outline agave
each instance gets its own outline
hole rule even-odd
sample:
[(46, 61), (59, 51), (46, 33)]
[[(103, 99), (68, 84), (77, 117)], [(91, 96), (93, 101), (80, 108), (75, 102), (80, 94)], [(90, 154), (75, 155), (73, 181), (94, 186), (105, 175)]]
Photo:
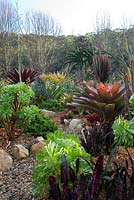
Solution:
[(124, 110), (125, 106), (125, 89), (124, 85), (119, 82), (115, 82), (113, 85), (109, 84), (105, 86), (103, 83), (98, 83), (97, 87), (92, 87), (88, 85), (85, 85), (85, 88), (80, 88), (80, 92), (75, 95), (70, 105), (74, 107), (78, 107), (83, 108), (90, 113), (91, 111), (98, 114), (103, 121), (112, 121), (114, 120), (116, 116), (120, 115)]
[(19, 69), (18, 71), (15, 67), (15, 69), (13, 69), (13, 71), (8, 72), (7, 77), (8, 77), (8, 81), (13, 84), (20, 82), (24, 82), (24, 83), (28, 84), (34, 81), (35, 79), (38, 75), (38, 73), (32, 69), (30, 68), (26, 69), (22, 69), (19, 73)]

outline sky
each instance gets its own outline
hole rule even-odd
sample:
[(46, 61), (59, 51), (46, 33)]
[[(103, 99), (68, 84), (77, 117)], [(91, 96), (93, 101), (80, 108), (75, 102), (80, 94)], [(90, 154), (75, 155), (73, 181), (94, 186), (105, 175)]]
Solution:
[[(63, 34), (68, 35), (83, 35), (90, 32), (94, 32), (95, 31), (96, 23), (96, 16), (100, 17), (100, 18), (106, 15), (110, 17), (112, 28), (120, 28), (122, 24), (126, 21), (129, 23), (133, 24), (134, 20), (134, 0), (18, 0), (19, 3), (19, 12), (23, 15), (25, 11), (30, 10), (39, 10), (51, 16), (55, 19), (55, 21), (61, 25)], [(12, 0), (14, 4), (17, 0)]]

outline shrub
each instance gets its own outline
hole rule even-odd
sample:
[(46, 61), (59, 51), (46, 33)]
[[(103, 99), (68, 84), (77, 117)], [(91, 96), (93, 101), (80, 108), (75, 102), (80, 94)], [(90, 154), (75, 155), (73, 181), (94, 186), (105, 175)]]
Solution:
[(134, 93), (130, 96), (129, 101), (129, 111), (132, 117), (133, 115), (134, 117)]
[(68, 78), (62, 83), (54, 83), (50, 81), (46, 81), (46, 82), (39, 78), (34, 82), (33, 86), (32, 86), (35, 93), (35, 103), (40, 107), (38, 108), (43, 108), (50, 109), (54, 111), (61, 111), (65, 109), (67, 101), (69, 101), (71, 96), (71, 100), (72, 98), (72, 94), (70, 95), (75, 89), (74, 85), (70, 79)]
[(40, 78), (44, 83), (49, 82), (56, 84), (58, 84), (63, 83), (65, 79), (65, 75), (62, 73), (50, 73), (48, 74), (44, 74), (40, 75)]
[(82, 160), (80, 167), (80, 173), (87, 173), (90, 175), (92, 171), (91, 168), (91, 156), (81, 149), (80, 143), (77, 137), (72, 134), (71, 136), (67, 135), (67, 136), (62, 133), (63, 132), (57, 131), (53, 134), (48, 134), (47, 137), (48, 139), (46, 144), (43, 150), (38, 153), (36, 159), (36, 163), (33, 174), (33, 189), (34, 193), (39, 194), (41, 194), (49, 188), (48, 185), (48, 177), (53, 175), (57, 177), (57, 181), (59, 182), (60, 178), (60, 174), (61, 158), (63, 154), (66, 155), (67, 160), (70, 166), (74, 169), (75, 165), (75, 159), (79, 157), (83, 157), (87, 159), (90, 164), (89, 166), (86, 161)]
[(44, 136), (42, 137), (46, 138), (46, 135), (51, 132), (55, 132), (53, 131), (57, 130), (57, 128), (55, 122), (51, 119), (47, 118), (49, 117), (44, 116), (44, 114), (40, 113), (38, 109), (34, 114), (34, 116), (31, 121), (31, 123), (27, 124), (25, 128), (25, 132), (29, 135), (36, 136), (34, 137), (40, 136)]
[(57, 111), (59, 107), (59, 111), (60, 110), (62, 106), (61, 107), (60, 99), (64, 94), (64, 89), (63, 85), (59, 84), (56, 84), (48, 82), (44, 83), (42, 80), (38, 79), (37, 79), (34, 84), (33, 86), (33, 90), (35, 93), (35, 101), (40, 108), (42, 108), (44, 105), (44, 108), (49, 109), (56, 111)]
[(34, 93), (30, 87), (28, 87), (23, 83), (17, 83), (19, 84), (6, 85), (1, 88), (0, 93), (0, 121), (2, 125), (5, 129), (9, 140), (13, 140), (14, 138), (14, 129), (17, 124), (20, 113), (23, 109), (23, 111), (21, 114), (21, 118), (23, 114), (23, 120), (30, 121), (32, 117), (30, 114), (28, 118), (26, 118), (26, 112), (24, 112), (24, 110), (29, 109), (30, 112), (31, 108), (29, 106), (31, 99), (34, 95)]
[(39, 97), (42, 96), (43, 98), (43, 100), (52, 99), (54, 98), (58, 100), (58, 98), (59, 100), (62, 95), (63, 97), (64, 91), (64, 87), (60, 84), (56, 84), (48, 82), (44, 83), (43, 82), (43, 81), (39, 79), (34, 83), (33, 87), (34, 93), (35, 91), (35, 96)]
[(46, 109), (51, 110), (55, 112), (63, 111), (65, 109), (65, 105), (63, 104), (62, 103), (60, 100), (54, 99), (46, 99), (48, 100), (43, 100), (39, 103), (38, 104), (39, 108), (41, 109), (45, 108)]
[(120, 146), (121, 145), (122, 145), (126, 148), (129, 147), (134, 146), (134, 119), (130, 120), (131, 121), (126, 120), (121, 117), (117, 118), (114, 122), (114, 123), (112, 127), (114, 132), (114, 140), (116, 144)]

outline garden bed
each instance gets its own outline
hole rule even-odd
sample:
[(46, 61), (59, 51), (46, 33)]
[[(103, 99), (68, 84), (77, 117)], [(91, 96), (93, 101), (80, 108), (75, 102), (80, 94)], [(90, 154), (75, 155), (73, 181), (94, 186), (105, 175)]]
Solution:
[[(34, 166), (35, 160), (35, 156), (31, 154), (27, 159), (22, 160), (18, 161), (19, 160), (14, 159), (14, 163), (12, 168), (8, 171), (2, 173), (1, 186), (1, 190), (0, 199), (9, 200), (7, 199), (16, 200), (37, 200), (38, 198), (33, 196), (32, 191), (32, 174)], [(119, 147), (119, 148), (114, 161), (115, 161), (119, 164), (121, 164), (125, 163), (125, 160), (128, 159), (128, 155), (126, 151), (123, 147)], [(131, 153), (132, 158), (134, 158), (134, 148), (128, 148), (130, 155)], [(26, 143), (23, 143), (24, 142), (24, 138), (22, 136), (21, 141), (24, 146), (26, 146), (29, 144), (29, 140), (25, 140)], [(109, 156), (104, 156), (104, 162), (105, 164)], [(7, 149), (7, 152), (11, 153), (10, 149), (10, 145)], [(98, 159), (95, 157), (93, 157), (93, 160), (94, 162)], [(31, 140), (32, 142), (32, 137)]]

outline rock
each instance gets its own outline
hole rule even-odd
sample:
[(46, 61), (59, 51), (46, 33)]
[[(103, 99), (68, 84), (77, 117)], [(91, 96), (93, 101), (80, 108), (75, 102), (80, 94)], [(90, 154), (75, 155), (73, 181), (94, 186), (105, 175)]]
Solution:
[(68, 126), (70, 122), (68, 121), (70, 120), (64, 119), (64, 122), (65, 126)]
[(18, 160), (27, 158), (29, 156), (29, 152), (25, 147), (20, 144), (17, 144), (13, 146), (12, 149), (12, 153), (15, 158), (18, 159)]
[(0, 171), (4, 171), (8, 170), (12, 167), (13, 161), (11, 156), (5, 151), (1, 149), (0, 152)]
[(81, 120), (79, 119), (72, 119), (69, 125), (69, 129), (73, 132), (79, 132), (82, 128)]
[(40, 109), (41, 113), (42, 113), (46, 116), (49, 117), (53, 117), (56, 113), (55, 112), (43, 109)]
[(44, 144), (46, 144), (42, 141), (41, 141), (37, 143), (32, 145), (31, 150), (31, 151), (33, 154), (37, 154), (40, 150), (44, 148)]
[(43, 137), (41, 136), (40, 136), (35, 139), (39, 142), (44, 142), (45, 141)]

